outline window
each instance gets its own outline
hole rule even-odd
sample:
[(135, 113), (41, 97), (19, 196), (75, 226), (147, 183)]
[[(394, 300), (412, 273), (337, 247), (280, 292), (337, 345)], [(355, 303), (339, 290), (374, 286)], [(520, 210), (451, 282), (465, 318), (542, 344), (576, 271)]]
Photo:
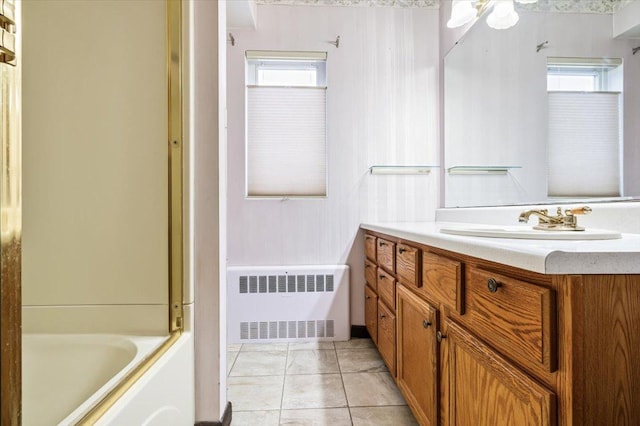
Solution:
[(246, 194), (250, 197), (323, 197), (327, 195), (326, 127), (326, 52), (293, 52), (247, 51), (246, 132)]
[(566, 58), (548, 58), (548, 68), (547, 72), (549, 119), (548, 156), (549, 163), (548, 186), (548, 195), (552, 197), (586, 197), (617, 196), (621, 194), (622, 92), (622, 61), (618, 59)]

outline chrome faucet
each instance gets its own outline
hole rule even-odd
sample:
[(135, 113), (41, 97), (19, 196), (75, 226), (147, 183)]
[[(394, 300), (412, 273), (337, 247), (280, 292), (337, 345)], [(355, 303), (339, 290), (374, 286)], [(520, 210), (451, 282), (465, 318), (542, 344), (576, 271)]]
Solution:
[(538, 224), (532, 228), (539, 230), (570, 231), (582, 231), (586, 228), (577, 226), (577, 215), (589, 214), (592, 210), (587, 206), (571, 209), (566, 209), (563, 214), (562, 208), (558, 207), (555, 216), (550, 216), (547, 209), (523, 211), (519, 217), (519, 223), (527, 223), (531, 215), (537, 216), (539, 220)]

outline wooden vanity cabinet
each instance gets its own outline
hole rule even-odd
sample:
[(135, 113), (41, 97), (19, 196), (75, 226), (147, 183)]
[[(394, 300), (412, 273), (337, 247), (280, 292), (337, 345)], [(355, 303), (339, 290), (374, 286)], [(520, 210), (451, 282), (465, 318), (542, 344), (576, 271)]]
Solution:
[[(367, 284), (365, 306), (367, 327), (413, 413), (421, 425), (476, 426), (524, 425), (539, 426), (569, 426), (640, 425), (640, 275), (545, 275), (483, 260), (379, 233), (369, 232), (376, 242), (376, 290)], [(416, 252), (399, 251), (405, 247), (414, 248)], [(421, 279), (412, 282), (417, 270)]]
[(397, 242), (393, 239), (370, 234), (365, 234), (365, 282), (365, 322), (367, 330), (378, 349), (391, 374), (395, 379), (397, 358), (396, 290), (398, 280), (415, 288), (421, 286), (420, 250), (414, 246)]

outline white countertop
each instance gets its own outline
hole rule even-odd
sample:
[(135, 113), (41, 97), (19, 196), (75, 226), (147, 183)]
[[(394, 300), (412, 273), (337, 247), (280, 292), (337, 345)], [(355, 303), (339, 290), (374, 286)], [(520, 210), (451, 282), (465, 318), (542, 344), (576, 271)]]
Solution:
[(580, 241), (536, 240), (476, 237), (452, 235), (438, 232), (441, 227), (460, 226), (460, 223), (444, 222), (391, 222), (387, 223), (363, 223), (360, 228), (389, 235), (399, 238), (463, 254), (544, 274), (640, 274), (640, 235), (623, 233), (621, 239)]

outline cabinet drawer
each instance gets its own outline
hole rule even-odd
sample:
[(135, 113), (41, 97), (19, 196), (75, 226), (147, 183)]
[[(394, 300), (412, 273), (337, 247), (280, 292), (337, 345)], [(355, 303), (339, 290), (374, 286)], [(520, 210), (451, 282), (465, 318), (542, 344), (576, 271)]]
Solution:
[(365, 260), (365, 278), (368, 285), (374, 290), (376, 290), (377, 285), (376, 268), (376, 264), (366, 259)]
[(395, 248), (396, 244), (390, 241), (381, 238), (377, 238), (377, 244), (376, 257), (378, 265), (384, 268), (391, 273), (395, 273)]
[(396, 248), (396, 273), (398, 281), (408, 286), (414, 287), (416, 288), (421, 286), (419, 257), (420, 259), (420, 251), (416, 248), (403, 244), (398, 244)]
[(422, 255), (422, 281), (423, 285), (422, 290), (432, 299), (438, 302), (445, 304), (463, 314), (463, 300), (462, 289), (463, 265), (461, 262), (449, 259), (436, 254), (424, 251)]
[(378, 268), (377, 281), (377, 291), (380, 298), (386, 303), (388, 307), (395, 311), (395, 282), (394, 277), (390, 275), (380, 268)]
[(373, 261), (377, 260), (376, 259), (376, 237), (372, 236), (373, 235), (366, 234), (365, 237), (365, 254), (367, 258)]
[(477, 332), (480, 337), (504, 353), (521, 362), (533, 362), (543, 365), (547, 371), (553, 372), (556, 368), (556, 313), (555, 294), (553, 290), (513, 278), (476, 268), (467, 268), (465, 316), (468, 327)]
[(395, 324), (396, 318), (393, 312), (380, 301), (378, 303), (378, 349), (392, 376), (396, 377), (396, 329)]

